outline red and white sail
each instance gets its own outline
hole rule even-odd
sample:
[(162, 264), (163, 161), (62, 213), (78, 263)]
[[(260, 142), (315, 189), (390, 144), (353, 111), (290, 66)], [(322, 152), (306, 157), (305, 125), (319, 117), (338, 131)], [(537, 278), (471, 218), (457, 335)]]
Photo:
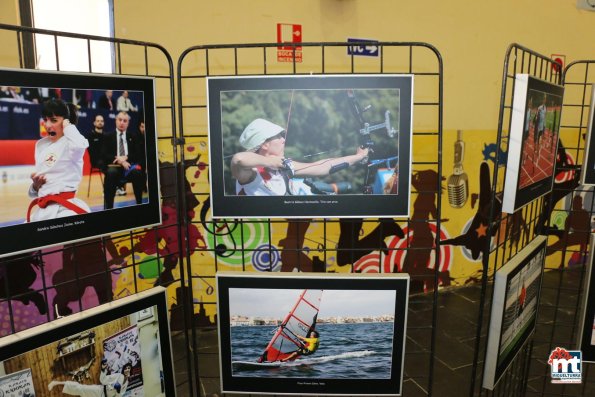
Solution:
[(315, 327), (323, 290), (304, 290), (300, 295), (295, 305), (285, 318), (283, 322), (278, 328), (258, 362), (273, 362), (282, 360), (289, 356), (292, 352), (297, 350), (302, 344), (297, 336), (306, 337)]

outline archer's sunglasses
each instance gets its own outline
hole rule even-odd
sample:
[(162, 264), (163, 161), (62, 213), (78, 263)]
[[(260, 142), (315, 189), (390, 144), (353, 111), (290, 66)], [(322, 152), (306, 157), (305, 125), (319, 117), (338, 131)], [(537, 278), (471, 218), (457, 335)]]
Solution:
[(286, 137), (286, 131), (283, 131), (265, 140), (265, 142), (268, 142), (273, 140), (282, 138), (285, 139)]

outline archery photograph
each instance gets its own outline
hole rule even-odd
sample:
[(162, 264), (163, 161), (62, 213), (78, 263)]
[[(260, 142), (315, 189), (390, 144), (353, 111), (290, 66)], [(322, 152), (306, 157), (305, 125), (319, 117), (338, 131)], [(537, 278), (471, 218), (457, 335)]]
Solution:
[(285, 388), (306, 383), (335, 385), (337, 389), (317, 388), (320, 394), (337, 392), (349, 382), (349, 394), (367, 394), (365, 382), (398, 386), (402, 365), (408, 278), (402, 275), (369, 277), (329, 277), (314, 281), (303, 276), (255, 276), (239, 280), (229, 288), (221, 287), (220, 278), (234, 277), (221, 274), (218, 278), (218, 288), (222, 288), (225, 297), (219, 308), (223, 372), (233, 380), (227, 390), (224, 380), (224, 391), (285, 393)]
[[(212, 78), (208, 80), (209, 108), (209, 136), (211, 147), (212, 210), (214, 216), (242, 216), (234, 210), (241, 205), (243, 213), (255, 203), (248, 216), (292, 217), (336, 215), (350, 216), (342, 210), (357, 207), (366, 213), (352, 215), (391, 216), (405, 215), (409, 205), (397, 205), (398, 200), (409, 196), (412, 92), (412, 76), (396, 76), (295, 76)], [(379, 213), (374, 204), (386, 203)]]

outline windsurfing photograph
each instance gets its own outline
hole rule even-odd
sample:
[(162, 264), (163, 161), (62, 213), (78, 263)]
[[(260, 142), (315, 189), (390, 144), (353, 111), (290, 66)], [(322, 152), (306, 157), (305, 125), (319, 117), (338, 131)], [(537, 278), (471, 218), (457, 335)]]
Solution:
[[(230, 290), (232, 373), (247, 376), (262, 376), (262, 368), (273, 369), (270, 376), (283, 377), (300, 377), (307, 376), (337, 378), (347, 378), (390, 379), (394, 330), (394, 311), (396, 291), (364, 291), (354, 296), (353, 291), (337, 290), (262, 290), (235, 288)], [(272, 305), (262, 305), (269, 300)]]
[[(225, 289), (225, 297), (219, 302), (222, 358), (227, 363), (221, 371), (225, 374), (228, 369), (230, 378), (245, 379), (252, 385), (266, 377), (269, 383), (273, 380), (283, 386), (294, 380), (296, 385), (316, 389), (318, 394), (325, 394), (325, 386), (332, 385), (362, 381), (394, 383), (396, 375), (402, 376), (402, 364), (408, 279), (398, 278), (405, 288), (401, 289), (387, 285), (374, 287), (373, 283), (353, 289), (351, 277), (346, 289), (328, 282), (334, 278), (313, 280), (309, 283), (300, 283), (301, 277), (292, 278), (286, 276), (276, 278), (276, 283), (265, 283), (256, 287), (240, 283)], [(271, 389), (271, 392), (281, 393), (287, 390)], [(275, 280), (272, 276), (268, 276), (264, 281)], [(378, 277), (385, 282), (390, 278)]]

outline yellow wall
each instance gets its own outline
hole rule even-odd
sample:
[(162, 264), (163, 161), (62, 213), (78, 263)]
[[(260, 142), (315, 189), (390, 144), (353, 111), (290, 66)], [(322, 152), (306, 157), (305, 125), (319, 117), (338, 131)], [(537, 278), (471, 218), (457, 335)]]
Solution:
[(18, 0), (2, 0), (0, 3), (0, 23), (7, 24), (19, 24), (18, 11)]
[[(0, 67), (10, 67), (14, 68), (19, 66), (18, 57), (18, 48), (16, 45), (16, 35), (14, 32), (4, 31), (0, 31), (0, 52)], [(20, 24), (20, 20), (18, 12), (18, 0), (0, 0), (0, 23), (5, 24), (16, 25)]]
[(503, 60), (508, 45), (515, 42), (548, 56), (552, 54), (565, 54), (568, 61), (594, 58), (595, 13), (576, 9), (576, 0), (503, 0), (490, 2), (483, 0), (435, 0), (413, 1), (377, 0), (222, 0), (215, 1), (195, 0), (178, 0), (164, 5), (163, 0), (115, 0), (115, 32), (117, 37), (144, 40), (161, 44), (170, 52), (175, 62), (184, 49), (193, 45), (235, 43), (276, 42), (276, 23), (293, 23), (303, 25), (303, 41), (345, 41), (348, 37), (376, 39), (383, 41), (422, 41), (432, 44), (441, 52), (444, 63), (445, 90), (444, 127), (448, 129), (496, 129)]
[[(507, 46), (515, 42), (548, 56), (554, 53), (566, 55), (566, 62), (594, 58), (595, 13), (577, 9), (575, 0), (502, 0), (493, 2), (464, 0), (435, 0), (413, 1), (375, 0), (176, 0), (166, 4), (161, 0), (114, 0), (115, 36), (153, 42), (165, 47), (176, 62), (183, 50), (193, 45), (268, 42), (276, 42), (276, 23), (294, 23), (303, 25), (303, 41), (345, 41), (348, 37), (376, 39), (383, 41), (421, 41), (435, 45), (442, 55), (444, 63), (444, 129), (496, 130), (503, 60)], [(0, 5), (0, 23), (19, 24), (17, 0), (1, 0)], [(15, 54), (7, 54), (0, 47), (0, 59), (2, 66), (18, 66), (11, 58)], [(1, 41), (14, 40), (11, 33), (2, 32)]]

